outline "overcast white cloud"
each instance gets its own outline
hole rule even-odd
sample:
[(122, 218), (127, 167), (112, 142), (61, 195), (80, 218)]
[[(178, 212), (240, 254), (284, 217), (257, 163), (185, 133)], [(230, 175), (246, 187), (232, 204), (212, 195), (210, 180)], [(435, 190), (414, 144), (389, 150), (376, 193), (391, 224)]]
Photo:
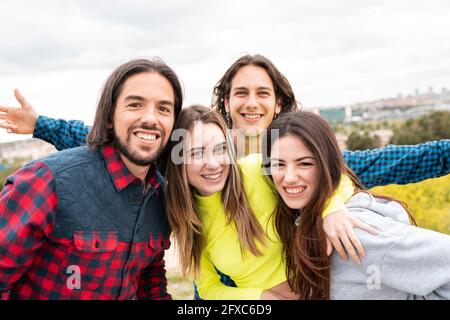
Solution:
[[(291, 82), (299, 100), (306, 106), (335, 105), (363, 101), (411, 92), (416, 88), (425, 91), (429, 86), (450, 88), (450, 18), (450, 2), (446, 0), (375, 0), (277, 1), (273, 0), (183, 1), (64, 1), (58, 0), (24, 1), (17, 0), (0, 2), (0, 104), (16, 104), (12, 92), (17, 86), (41, 113), (56, 117), (75, 118), (92, 122), (97, 98), (104, 80), (117, 65), (132, 58), (159, 56), (175, 69), (184, 83), (186, 105), (193, 103), (209, 104), (213, 86), (232, 62), (244, 53), (260, 53), (272, 59)], [(0, 142), (12, 138), (0, 131)]]

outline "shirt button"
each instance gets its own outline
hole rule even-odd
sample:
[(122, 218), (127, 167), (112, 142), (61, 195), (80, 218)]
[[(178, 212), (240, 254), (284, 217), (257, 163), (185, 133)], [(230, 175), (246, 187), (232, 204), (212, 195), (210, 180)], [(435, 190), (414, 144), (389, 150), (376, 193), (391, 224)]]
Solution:
[(98, 240), (95, 242), (95, 248), (100, 248), (101, 244)]

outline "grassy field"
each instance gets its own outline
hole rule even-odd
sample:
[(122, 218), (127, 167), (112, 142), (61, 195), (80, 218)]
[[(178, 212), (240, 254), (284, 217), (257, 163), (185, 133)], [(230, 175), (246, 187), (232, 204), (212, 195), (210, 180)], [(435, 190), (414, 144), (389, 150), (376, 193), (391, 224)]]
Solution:
[(425, 181), (417, 183), (405, 185), (392, 185), (373, 188), (372, 191), (384, 195), (394, 197), (405, 202), (416, 221), (418, 226), (450, 234), (450, 174), (441, 178), (429, 179)]

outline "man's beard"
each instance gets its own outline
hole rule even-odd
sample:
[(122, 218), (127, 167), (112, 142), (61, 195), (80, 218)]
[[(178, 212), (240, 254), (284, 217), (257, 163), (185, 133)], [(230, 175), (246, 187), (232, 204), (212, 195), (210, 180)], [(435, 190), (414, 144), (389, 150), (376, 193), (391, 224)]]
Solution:
[[(158, 149), (154, 153), (151, 157), (144, 157), (146, 158), (139, 157), (139, 151), (131, 151), (131, 145), (130, 140), (132, 132), (135, 128), (130, 128), (127, 133), (128, 133), (127, 140), (124, 144), (116, 134), (115, 129), (113, 129), (114, 139), (114, 145), (119, 151), (122, 154), (129, 160), (133, 163), (139, 166), (148, 166), (152, 164), (161, 154), (164, 148), (163, 142), (161, 143)], [(145, 126), (141, 126), (140, 128), (148, 130), (155, 130), (159, 131), (161, 135), (159, 139), (164, 142), (164, 131), (158, 128)], [(144, 147), (145, 151), (152, 149), (149, 147)]]

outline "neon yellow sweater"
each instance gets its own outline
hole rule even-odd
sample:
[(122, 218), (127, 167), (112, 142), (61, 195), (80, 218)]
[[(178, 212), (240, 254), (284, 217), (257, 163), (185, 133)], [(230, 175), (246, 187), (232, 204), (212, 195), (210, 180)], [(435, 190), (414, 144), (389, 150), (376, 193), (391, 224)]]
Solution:
[[(238, 161), (242, 174), (245, 190), (249, 204), (262, 227), (266, 232), (267, 240), (265, 246), (257, 244), (263, 255), (255, 256), (246, 249), (242, 256), (236, 228), (233, 223), (227, 224), (226, 215), (222, 205), (220, 192), (206, 197), (195, 195), (195, 204), (204, 227), (205, 246), (202, 255), (199, 275), (195, 280), (200, 296), (206, 300), (259, 300), (263, 291), (286, 281), (283, 247), (276, 231), (274, 223), (273, 214), (277, 204), (276, 191), (261, 173), (262, 154), (252, 154)], [(349, 178), (345, 177), (325, 210), (324, 215), (343, 209), (345, 201), (353, 195), (353, 186)], [(229, 287), (222, 284), (214, 266), (232, 278), (236, 284), (237, 288)]]

